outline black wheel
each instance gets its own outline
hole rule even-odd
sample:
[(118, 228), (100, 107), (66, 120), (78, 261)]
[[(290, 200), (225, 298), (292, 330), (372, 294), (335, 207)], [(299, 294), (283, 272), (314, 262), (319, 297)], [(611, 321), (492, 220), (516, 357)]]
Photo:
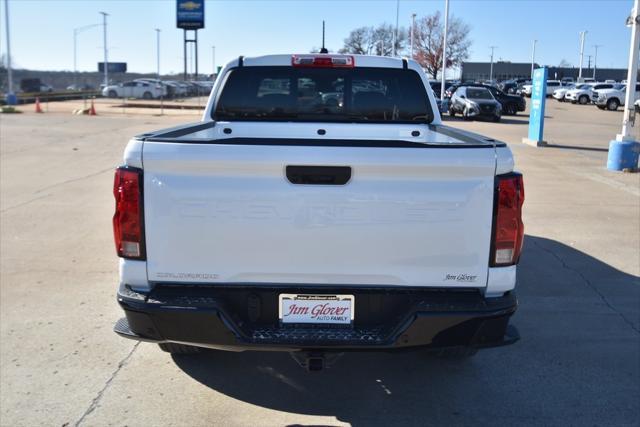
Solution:
[(512, 103), (509, 104), (508, 103), (505, 109), (505, 114), (510, 115), (516, 115), (517, 113), (517, 108), (516, 104)]
[(111, 98), (117, 98), (117, 96), (118, 96), (116, 91), (115, 90), (111, 90), (108, 92), (108, 96)]
[(429, 354), (436, 358), (443, 359), (458, 359), (456, 360), (471, 358), (479, 351), (475, 348), (469, 347), (452, 347), (448, 348), (444, 348), (433, 351)]
[(456, 114), (454, 109), (453, 108), (449, 108), (449, 112), (448, 113), (450, 117), (455, 117), (455, 113)]
[(152, 99), (152, 94), (149, 92), (144, 92), (143, 97), (145, 99)]
[(618, 99), (614, 98), (612, 98), (607, 101), (607, 103), (606, 108), (610, 111), (616, 111), (618, 108), (620, 103), (619, 103)]
[(201, 352), (203, 350), (199, 347), (197, 347), (180, 344), (174, 343), (162, 343), (158, 345), (162, 351), (167, 352), (173, 354), (196, 354)]
[(493, 117), (493, 121), (496, 122), (500, 122), (501, 118), (501, 116), (500, 115), (496, 115)]
[(589, 96), (587, 95), (581, 95), (578, 100), (579, 104), (583, 105), (587, 105), (585, 104), (589, 103)]

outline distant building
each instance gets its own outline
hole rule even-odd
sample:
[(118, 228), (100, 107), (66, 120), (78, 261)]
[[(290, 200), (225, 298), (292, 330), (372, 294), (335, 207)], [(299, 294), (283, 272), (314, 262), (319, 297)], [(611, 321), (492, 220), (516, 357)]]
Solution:
[[(517, 78), (530, 78), (531, 74), (531, 63), (518, 63), (499, 61), (493, 63), (493, 80), (505, 80)], [(489, 62), (463, 62), (461, 66), (461, 81), (489, 80), (491, 65)], [(627, 78), (627, 69), (596, 68), (596, 79), (600, 81), (611, 79), (618, 81), (623, 80)], [(553, 67), (548, 67), (548, 73), (549, 79), (561, 79), (565, 77), (572, 77), (577, 80), (579, 70), (575, 67)], [(593, 69), (584, 67), (583, 66), (582, 77), (589, 78), (593, 76)], [(537, 64), (534, 64), (536, 69), (541, 66)]]

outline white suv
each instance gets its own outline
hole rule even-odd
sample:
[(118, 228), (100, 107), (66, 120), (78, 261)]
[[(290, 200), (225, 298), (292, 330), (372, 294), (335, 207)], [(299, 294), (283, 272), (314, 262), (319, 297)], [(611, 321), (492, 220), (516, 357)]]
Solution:
[[(609, 89), (593, 90), (592, 102), (600, 109), (613, 111), (617, 110), (619, 106), (624, 105), (627, 86), (620, 84), (615, 84), (613, 88)], [(640, 98), (640, 84), (636, 84), (634, 99)]]
[(604, 83), (590, 83), (568, 91), (565, 96), (565, 100), (574, 103), (578, 103), (584, 105), (590, 103), (592, 99), (594, 90), (610, 89), (614, 87), (614, 84)]

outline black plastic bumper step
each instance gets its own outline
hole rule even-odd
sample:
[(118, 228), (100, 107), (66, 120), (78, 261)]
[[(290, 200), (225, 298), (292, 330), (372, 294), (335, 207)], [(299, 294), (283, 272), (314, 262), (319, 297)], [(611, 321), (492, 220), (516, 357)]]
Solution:
[(259, 343), (297, 343), (311, 343), (316, 342), (333, 343), (383, 344), (388, 338), (388, 330), (382, 327), (362, 328), (320, 328), (298, 327), (284, 327), (274, 326), (258, 328), (253, 330), (251, 336), (252, 341)]

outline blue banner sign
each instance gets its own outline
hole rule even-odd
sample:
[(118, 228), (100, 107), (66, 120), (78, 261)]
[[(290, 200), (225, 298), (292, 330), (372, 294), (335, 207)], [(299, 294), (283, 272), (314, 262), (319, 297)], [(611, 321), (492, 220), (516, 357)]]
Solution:
[(177, 27), (184, 29), (195, 30), (204, 28), (204, 0), (177, 0)]
[(541, 143), (543, 141), (544, 119), (547, 85), (547, 79), (548, 71), (546, 67), (542, 67), (534, 70), (532, 82), (532, 86), (528, 137), (529, 141)]

